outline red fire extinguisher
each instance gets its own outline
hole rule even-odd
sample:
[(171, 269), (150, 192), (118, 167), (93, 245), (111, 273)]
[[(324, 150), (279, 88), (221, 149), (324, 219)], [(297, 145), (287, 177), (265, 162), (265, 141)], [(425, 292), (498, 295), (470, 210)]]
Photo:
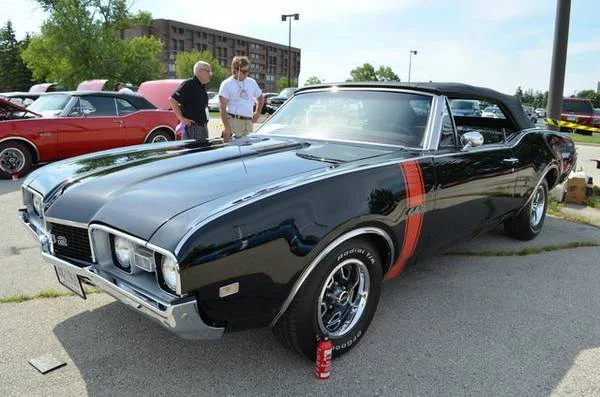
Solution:
[(317, 342), (316, 358), (315, 367), (315, 375), (317, 379), (328, 379), (330, 375), (333, 345), (326, 334), (322, 339)]
[(18, 172), (17, 172), (16, 168), (13, 168), (11, 171), (11, 179), (14, 180), (18, 180), (19, 178)]

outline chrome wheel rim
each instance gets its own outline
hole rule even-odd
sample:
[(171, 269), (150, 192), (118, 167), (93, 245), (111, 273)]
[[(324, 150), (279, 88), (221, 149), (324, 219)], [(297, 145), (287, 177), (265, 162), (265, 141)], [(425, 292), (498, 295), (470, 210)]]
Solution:
[(539, 186), (535, 193), (532, 201), (530, 223), (533, 228), (536, 228), (540, 223), (543, 216), (545, 204), (544, 189), (542, 186)]
[(320, 331), (330, 337), (340, 337), (350, 332), (361, 318), (366, 308), (370, 283), (369, 271), (363, 262), (355, 258), (345, 260), (339, 264), (330, 272), (321, 290), (317, 305), (317, 318)]
[(157, 135), (152, 139), (152, 143), (165, 142), (169, 141), (168, 140), (164, 135)]
[(25, 162), (25, 157), (24, 153), (20, 150), (14, 147), (6, 148), (0, 152), (0, 169), (7, 173), (18, 172), (22, 170), (24, 166)]

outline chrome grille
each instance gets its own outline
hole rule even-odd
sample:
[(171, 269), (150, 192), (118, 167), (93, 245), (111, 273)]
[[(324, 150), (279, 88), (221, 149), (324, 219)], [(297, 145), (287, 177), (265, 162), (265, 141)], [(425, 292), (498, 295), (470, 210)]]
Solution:
[(91, 263), (92, 261), (92, 257), (88, 233), (87, 229), (55, 223), (47, 223), (47, 228), (52, 238), (54, 253), (58, 256), (63, 256)]

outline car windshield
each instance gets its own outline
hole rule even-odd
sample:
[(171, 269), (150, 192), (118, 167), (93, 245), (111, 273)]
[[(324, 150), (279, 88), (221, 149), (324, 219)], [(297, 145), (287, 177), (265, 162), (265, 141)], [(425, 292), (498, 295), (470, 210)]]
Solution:
[(71, 97), (70, 95), (61, 95), (47, 95), (41, 96), (30, 105), (29, 105), (28, 109), (34, 112), (47, 116), (56, 115), (60, 114), (65, 107), (69, 101)]
[(286, 98), (292, 96), (296, 90), (295, 88), (285, 88), (280, 92), (279, 96), (286, 97)]
[(308, 91), (290, 98), (283, 107), (261, 126), (258, 133), (319, 139), (342, 140), (416, 147), (421, 147), (431, 109), (432, 96), (398, 92), (343, 90), (333, 91)]
[(583, 100), (563, 100), (563, 111), (569, 112), (586, 113), (593, 113), (593, 109), (591, 103), (591, 102)]

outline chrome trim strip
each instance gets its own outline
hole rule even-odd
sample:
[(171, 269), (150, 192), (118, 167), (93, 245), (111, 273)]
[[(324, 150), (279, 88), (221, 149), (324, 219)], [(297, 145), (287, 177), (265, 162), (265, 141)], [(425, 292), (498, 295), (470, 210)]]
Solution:
[(45, 220), (50, 223), (55, 223), (73, 227), (85, 229), (88, 229), (88, 224), (66, 220), (52, 217), (45, 217)]
[(37, 147), (31, 140), (21, 137), (12, 136), (6, 138), (0, 139), (0, 143), (10, 140), (19, 140), (24, 141), (28, 143), (33, 147), (35, 151), (37, 156), (37, 160), (39, 161), (40, 157), (38, 148)]
[(274, 326), (287, 309), (306, 280), (319, 263), (332, 251), (344, 242), (355, 237), (368, 234), (377, 234), (385, 239), (392, 254), (390, 257), (390, 266), (394, 261), (395, 255), (393, 242), (389, 235), (386, 232), (379, 228), (373, 227), (363, 227), (346, 233), (337, 238), (326, 247), (304, 270), (301, 275), (296, 281), (289, 294), (271, 323), (270, 326)]
[(166, 125), (160, 125), (153, 128), (153, 129), (149, 131), (147, 135), (146, 135), (142, 144), (146, 142), (148, 138), (152, 133), (158, 129), (163, 128), (168, 129), (172, 134), (173, 132), (174, 141), (176, 138), (176, 134), (175, 132), (170, 126)]
[[(165, 249), (150, 243), (144, 240), (104, 225), (91, 223), (89, 227), (88, 232), (92, 254), (92, 259), (97, 262), (96, 253), (93, 242), (93, 232), (97, 230), (122, 237), (142, 246), (159, 253), (170, 258), (179, 266), (178, 260), (173, 253)], [(177, 289), (175, 293), (180, 296), (182, 295), (181, 288), (181, 276), (179, 271), (177, 274)], [(172, 294), (174, 293), (161, 289), (166, 292)], [(156, 272), (156, 276), (158, 279), (158, 272)]]
[(42, 252), (43, 259), (55, 266), (61, 267), (86, 279), (92, 284), (135, 310), (144, 314), (157, 321), (163, 326), (184, 339), (197, 339), (195, 340), (219, 339), (224, 332), (224, 328), (212, 327), (203, 322), (199, 313), (196, 301), (192, 300), (181, 304), (171, 305), (155, 301), (166, 308), (161, 310), (138, 297), (97, 275), (90, 267), (80, 268), (45, 252)]

